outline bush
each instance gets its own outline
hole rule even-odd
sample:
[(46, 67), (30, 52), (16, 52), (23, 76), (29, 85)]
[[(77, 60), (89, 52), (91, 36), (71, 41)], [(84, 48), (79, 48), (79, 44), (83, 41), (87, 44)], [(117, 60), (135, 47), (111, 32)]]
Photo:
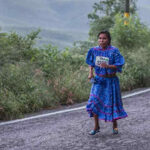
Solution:
[(82, 89), (86, 89), (88, 82), (86, 82), (87, 71), (85, 69), (85, 57), (82, 55), (71, 55), (72, 53), (67, 49), (63, 51), (58, 51), (56, 47), (52, 47), (50, 44), (45, 50), (41, 50), (41, 54), (36, 58), (38, 61), (41, 68), (44, 73), (46, 79), (49, 84), (53, 89), (55, 97), (59, 102), (61, 104), (69, 104), (81, 101), (87, 96), (86, 90), (80, 90)]
[[(150, 50), (145, 48), (141, 48), (134, 50), (132, 51), (134, 52), (129, 52), (127, 56), (126, 54), (126, 63), (124, 67), (122, 75), (120, 75), (121, 85), (122, 90), (131, 90), (135, 88), (141, 87), (145, 87), (150, 85), (150, 71), (149, 67), (150, 59)], [(136, 54), (135, 52), (136, 50)]]
[(127, 53), (129, 49), (131, 52), (132, 48), (134, 50), (137, 48), (141, 47), (145, 47), (145, 45), (148, 45), (150, 37), (150, 29), (149, 31), (148, 27), (141, 23), (139, 18), (135, 15), (130, 16), (128, 22), (129, 22), (128, 25), (124, 25), (124, 19), (121, 14), (117, 14), (115, 18), (115, 24), (111, 29), (111, 34), (113, 38), (113, 44), (120, 48), (122, 48), (126, 50)]
[(24, 37), (19, 35), (15, 33), (6, 34), (2, 34), (0, 37), (0, 64), (1, 66), (7, 63), (13, 63), (21, 61), (27, 61), (32, 58), (30, 57), (37, 52), (36, 48), (33, 48), (35, 43), (35, 39), (36, 39), (39, 32), (39, 29), (38, 31), (32, 32), (26, 36)]
[(7, 64), (3, 66), (1, 71), (0, 74), (0, 88), (1, 90), (0, 105), (2, 109), (3, 113), (0, 113), (0, 118), (3, 119), (11, 119), (16, 117), (21, 116), (26, 113), (33, 112), (45, 107), (51, 107), (55, 105), (55, 100), (53, 96), (53, 92), (51, 92), (49, 87), (46, 85), (45, 80), (43, 76), (43, 72), (39, 69), (36, 69), (35, 66), (27, 63), (20, 63), (16, 64)]

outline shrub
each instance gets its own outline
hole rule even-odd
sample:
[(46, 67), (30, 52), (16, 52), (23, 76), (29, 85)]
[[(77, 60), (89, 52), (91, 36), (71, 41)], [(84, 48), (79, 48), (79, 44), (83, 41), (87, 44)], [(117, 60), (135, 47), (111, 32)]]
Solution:
[(139, 17), (135, 15), (130, 16), (128, 25), (124, 25), (124, 19), (121, 14), (117, 14), (115, 18), (115, 25), (110, 29), (111, 33), (114, 45), (115, 45), (120, 48), (122, 48), (126, 50), (127, 53), (129, 49), (131, 52), (132, 48), (134, 51), (136, 48), (143, 47), (146, 45), (148, 45), (150, 37), (150, 29), (149, 31), (148, 27), (141, 23)]
[[(122, 90), (131, 90), (135, 88), (141, 87), (145, 87), (150, 85), (150, 79), (149, 81), (150, 75), (150, 71), (149, 67), (150, 59), (149, 61), (150, 56), (150, 52), (148, 48), (142, 48), (141, 46), (141, 48), (134, 50), (128, 53), (128, 55), (126, 55), (126, 63), (124, 67), (122, 75), (120, 75), (121, 85)], [(135, 52), (136, 50), (136, 54)]]
[(33, 112), (45, 107), (51, 107), (55, 105), (55, 100), (53, 96), (53, 94), (50, 90), (50, 88), (46, 85), (45, 80), (43, 76), (43, 72), (39, 69), (36, 69), (34, 65), (29, 64), (20, 62), (22, 63), (14, 64), (7, 64), (3, 66), (1, 71), (0, 74), (0, 88), (1, 90), (0, 105), (3, 111), (3, 112), (0, 117), (2, 119), (9, 119), (14, 118), (26, 113)]

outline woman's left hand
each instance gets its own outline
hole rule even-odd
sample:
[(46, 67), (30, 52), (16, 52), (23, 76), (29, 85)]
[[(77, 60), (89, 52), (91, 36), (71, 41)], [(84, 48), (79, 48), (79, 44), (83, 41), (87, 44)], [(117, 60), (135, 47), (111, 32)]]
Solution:
[(105, 64), (107, 63), (104, 63), (100, 64), (100, 67), (103, 68), (109, 68), (109, 65)]

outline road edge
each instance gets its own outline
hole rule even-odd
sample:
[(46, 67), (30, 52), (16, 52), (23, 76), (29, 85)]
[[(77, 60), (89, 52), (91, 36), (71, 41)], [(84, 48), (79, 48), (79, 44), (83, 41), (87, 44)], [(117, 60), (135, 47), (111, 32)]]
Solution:
[[(54, 115), (60, 114), (68, 112), (70, 112), (78, 110), (85, 109), (85, 106), (81, 106), (79, 107), (73, 108), (57, 111), (48, 113), (34, 116), (24, 118), (20, 119), (13, 120), (9, 121), (2, 122), (1, 121), (0, 126), (7, 125), (11, 124), (25, 121), (34, 119), (41, 118)], [(150, 88), (142, 90), (136, 92), (130, 93), (132, 94), (127, 94), (123, 96), (122, 95), (122, 99), (124, 99), (135, 96), (148, 92), (150, 92)]]

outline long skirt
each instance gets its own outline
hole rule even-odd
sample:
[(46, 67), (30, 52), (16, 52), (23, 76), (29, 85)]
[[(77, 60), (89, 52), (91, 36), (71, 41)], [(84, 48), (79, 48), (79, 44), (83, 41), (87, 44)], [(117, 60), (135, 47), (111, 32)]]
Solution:
[(112, 122), (115, 120), (116, 120), (127, 117), (127, 113), (125, 111), (123, 107), (123, 103), (122, 102), (120, 89), (119, 80), (117, 76), (108, 78), (96, 76), (95, 78), (95, 82), (92, 85), (89, 99), (87, 104), (86, 109), (88, 112), (90, 117), (93, 117), (94, 114), (98, 115), (98, 118), (107, 122), (109, 121)]

